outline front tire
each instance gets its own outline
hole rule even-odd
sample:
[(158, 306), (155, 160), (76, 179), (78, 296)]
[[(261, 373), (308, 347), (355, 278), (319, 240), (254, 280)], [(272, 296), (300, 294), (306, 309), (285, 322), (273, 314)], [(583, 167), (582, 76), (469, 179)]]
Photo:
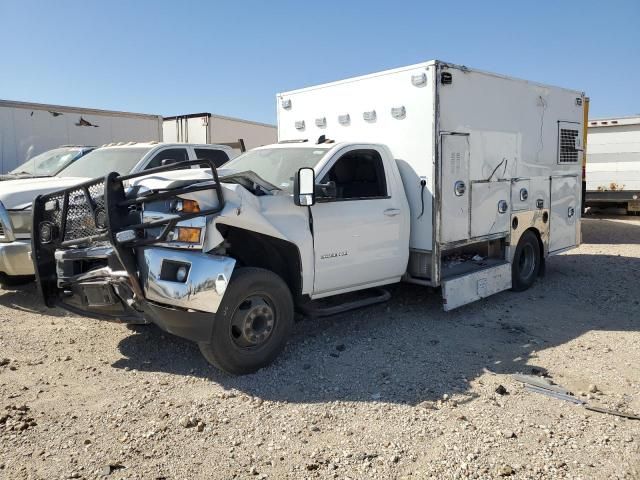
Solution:
[(283, 349), (293, 327), (294, 319), (294, 311), (292, 295), (286, 283), (276, 274), (268, 270), (250, 267), (244, 267), (234, 271), (222, 301), (215, 316), (211, 340), (199, 343), (200, 350), (209, 363), (230, 374), (242, 375), (254, 372), (271, 363)]
[(541, 265), (541, 254), (537, 236), (530, 230), (524, 232), (519, 241), (514, 256), (512, 266), (512, 290), (517, 292), (526, 290), (532, 286), (539, 274)]

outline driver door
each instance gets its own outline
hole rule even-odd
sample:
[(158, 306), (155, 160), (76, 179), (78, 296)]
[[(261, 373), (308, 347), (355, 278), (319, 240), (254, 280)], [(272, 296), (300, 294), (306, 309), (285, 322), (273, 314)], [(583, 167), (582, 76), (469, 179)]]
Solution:
[(390, 187), (394, 182), (387, 182), (393, 172), (388, 172), (382, 159), (384, 153), (372, 147), (362, 148), (352, 147), (340, 151), (318, 176), (319, 183), (336, 182), (336, 198), (328, 199), (317, 198), (317, 202), (311, 209), (313, 225), (315, 272), (313, 297), (327, 296), (334, 293), (362, 288), (397, 281), (405, 273), (408, 257), (407, 240), (409, 227), (406, 220), (407, 213), (401, 210), (409, 207), (391, 193)]

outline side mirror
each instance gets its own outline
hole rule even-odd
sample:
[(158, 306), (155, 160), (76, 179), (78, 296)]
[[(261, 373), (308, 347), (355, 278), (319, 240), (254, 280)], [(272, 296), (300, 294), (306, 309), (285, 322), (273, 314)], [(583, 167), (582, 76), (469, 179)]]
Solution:
[(161, 162), (161, 166), (164, 166), (173, 164), (177, 163), (176, 159), (166, 158), (168, 159), (163, 159)]
[(311, 206), (315, 204), (315, 171), (311, 168), (302, 168), (298, 170), (294, 183), (294, 203), (299, 206)]

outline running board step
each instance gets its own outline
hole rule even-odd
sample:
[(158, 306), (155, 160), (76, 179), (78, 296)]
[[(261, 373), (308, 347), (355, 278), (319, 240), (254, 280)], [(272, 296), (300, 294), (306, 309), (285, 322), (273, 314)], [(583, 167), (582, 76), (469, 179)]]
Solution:
[(309, 302), (303, 305), (299, 306), (300, 311), (311, 317), (324, 317), (338, 314), (388, 301), (391, 297), (390, 292), (384, 289), (378, 288), (368, 290), (369, 295), (365, 298), (349, 301), (335, 305), (323, 307), (313, 305), (314, 301)]
[(446, 312), (451, 310), (508, 289), (512, 287), (511, 278), (511, 264), (506, 262), (499, 265), (457, 276), (442, 282), (442, 287), (443, 307)]

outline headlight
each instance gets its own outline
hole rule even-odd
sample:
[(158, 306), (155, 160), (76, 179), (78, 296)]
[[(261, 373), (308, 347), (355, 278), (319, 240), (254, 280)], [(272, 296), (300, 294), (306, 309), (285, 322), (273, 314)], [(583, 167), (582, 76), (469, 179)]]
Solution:
[(172, 233), (172, 237), (171, 240), (180, 242), (185, 243), (201, 243), (201, 228), (189, 227), (176, 227)]
[(30, 234), (31, 230), (32, 217), (32, 213), (31, 209), (26, 210), (8, 211), (12, 223), (13, 233), (17, 235), (20, 234)]
[(194, 200), (184, 199), (178, 199), (171, 202), (171, 208), (172, 212), (177, 213), (195, 213), (200, 212), (200, 208), (198, 202)]

